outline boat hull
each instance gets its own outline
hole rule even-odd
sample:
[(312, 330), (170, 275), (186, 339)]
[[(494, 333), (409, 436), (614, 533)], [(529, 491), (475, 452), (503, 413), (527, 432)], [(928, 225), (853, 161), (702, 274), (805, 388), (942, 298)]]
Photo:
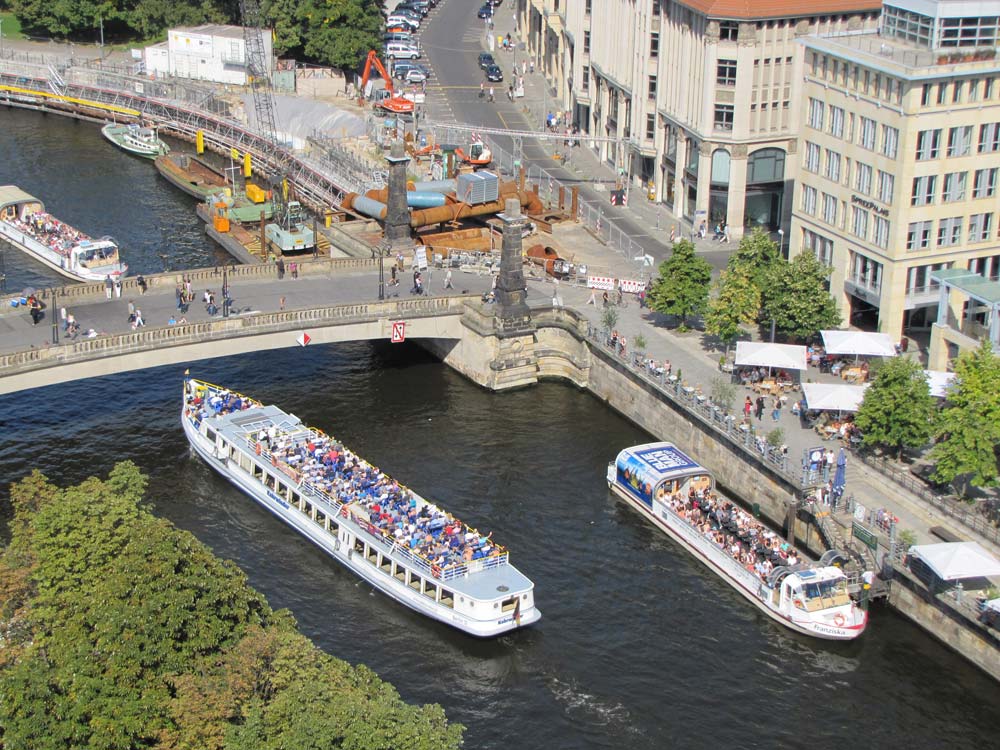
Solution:
[(142, 158), (153, 159), (167, 152), (167, 148), (165, 144), (157, 140), (156, 144), (135, 143), (124, 139), (118, 132), (119, 126), (110, 124), (105, 126), (101, 129), (101, 133), (106, 139), (119, 148), (128, 153)]
[(214, 453), (214, 445), (198, 432), (182, 412), (181, 420), (186, 437), (194, 450), (208, 465), (258, 504), (309, 540), (346, 568), (386, 595), (412, 610), (476, 637), (489, 638), (533, 624), (541, 618), (540, 612), (534, 607), (524, 613), (516, 624), (511, 616), (488, 621), (474, 620), (431, 600), (373, 566), (362, 555), (354, 554), (350, 546), (342, 543), (340, 536), (332, 534), (316, 524), (292, 506), (268, 495), (267, 490), (237, 465), (228, 459), (220, 459)]
[[(862, 633), (867, 623), (867, 617), (859, 626), (847, 627), (838, 627), (816, 622), (797, 620), (771, 607), (762, 595), (763, 588), (752, 589), (730, 576), (721, 561), (715, 559), (693, 543), (682, 533), (666, 520), (660, 517), (614, 482), (608, 482), (609, 488), (620, 498), (659, 528), (700, 562), (711, 570), (757, 608), (772, 620), (796, 632), (809, 636), (829, 640), (852, 640)], [(721, 550), (717, 550), (720, 556), (726, 554)]]
[[(154, 164), (159, 174), (173, 186), (193, 197), (203, 201), (212, 195), (221, 191), (225, 188), (225, 179), (220, 173), (217, 184), (199, 184), (195, 175), (177, 162), (173, 155), (163, 155), (155, 157)], [(202, 164), (207, 173), (216, 173), (208, 165)]]
[(0, 238), (27, 254), (32, 258), (65, 277), (80, 282), (103, 282), (109, 274), (116, 279), (127, 272), (128, 265), (120, 262), (114, 266), (72, 269), (65, 267), (66, 258), (50, 250), (29, 235), (12, 226), (6, 222), (0, 221)]

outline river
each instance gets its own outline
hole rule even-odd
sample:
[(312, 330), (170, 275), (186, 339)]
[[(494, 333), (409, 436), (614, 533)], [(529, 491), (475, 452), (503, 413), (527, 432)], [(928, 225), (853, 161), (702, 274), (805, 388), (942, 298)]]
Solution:
[[(338, 437), (369, 460), (510, 548), (512, 562), (534, 581), (543, 620), (534, 627), (497, 640), (478, 641), (412, 613), (353, 577), (226, 483), (190, 453), (179, 424), (182, 364), (0, 397), (0, 478), (13, 481), (36, 467), (63, 484), (106, 473), (117, 460), (132, 459), (149, 475), (152, 508), (238, 564), (273, 606), (290, 608), (304, 633), (332, 655), (371, 666), (411, 701), (440, 702), (452, 720), (467, 724), (466, 747), (481, 749), (796, 747), (900, 746), (908, 748), (982, 747), (1000, 734), (1000, 686), (891, 610), (876, 605), (868, 632), (856, 643), (836, 644), (801, 638), (773, 624), (661, 534), (611, 496), (604, 481), (605, 465), (623, 447), (650, 437), (585, 393), (554, 383), (504, 395), (488, 394), (413, 346), (366, 343), (279, 351), (195, 363), (191, 373), (277, 404)], [(16, 183), (44, 200), (53, 213), (85, 229), (118, 237), (137, 272), (214, 262), (215, 253), (194, 220), (191, 201), (160, 180), (150, 164), (118, 153), (88, 124), (0, 109), (0, 184)], [(7, 250), (9, 285), (50, 284), (46, 272)]]

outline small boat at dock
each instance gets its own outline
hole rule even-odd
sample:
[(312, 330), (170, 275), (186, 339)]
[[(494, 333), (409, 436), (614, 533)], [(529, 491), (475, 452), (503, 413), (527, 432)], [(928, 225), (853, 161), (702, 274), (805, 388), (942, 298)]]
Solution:
[(223, 192), (228, 183), (223, 172), (195, 155), (180, 153), (171, 153), (157, 156), (154, 161), (154, 165), (161, 176), (176, 187), (191, 196), (203, 201), (211, 195)]
[(121, 262), (117, 244), (111, 237), (104, 237), (96, 240), (47, 213), (41, 201), (15, 186), (0, 186), (0, 238), (26, 253), (31, 257), (70, 279), (85, 282), (103, 282), (109, 276), (117, 280), (127, 272), (128, 266)]
[(102, 135), (108, 140), (120, 148), (131, 154), (146, 158), (154, 159), (169, 152), (169, 146), (158, 138), (156, 129), (135, 124), (125, 124), (109, 123), (101, 128)]
[(494, 637), (539, 621), (541, 615), (534, 603), (534, 584), (510, 564), (508, 551), (494, 542), (492, 536), (471, 528), (357, 456), (337, 440), (303, 424), (296, 416), (224, 388), (186, 377), (183, 390), (182, 427), (191, 446), (211, 468), (362, 579), (408, 608), (477, 637)]
[(634, 446), (621, 451), (615, 461), (608, 466), (607, 479), (609, 489), (661, 529), (771, 619), (799, 633), (824, 639), (847, 640), (859, 637), (867, 626), (867, 613), (849, 596), (845, 572), (833, 565), (811, 563), (778, 536), (732, 502), (717, 495), (713, 476), (672, 444), (664, 442)]

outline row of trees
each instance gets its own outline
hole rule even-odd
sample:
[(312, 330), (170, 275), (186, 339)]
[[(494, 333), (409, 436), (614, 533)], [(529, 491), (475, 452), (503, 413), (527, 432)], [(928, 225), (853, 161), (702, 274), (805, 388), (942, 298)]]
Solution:
[(830, 270), (811, 253), (801, 253), (789, 262), (781, 256), (778, 246), (764, 231), (758, 229), (743, 238), (714, 286), (710, 286), (711, 268), (708, 262), (696, 255), (694, 245), (686, 239), (675, 243), (672, 256), (660, 266), (659, 275), (650, 289), (649, 306), (655, 311), (680, 318), (683, 327), (690, 318), (703, 315), (706, 332), (718, 338), (729, 348), (749, 324), (773, 322), (776, 332), (787, 339), (806, 340), (825, 328), (837, 328), (841, 322), (841, 316), (827, 288)]
[[(148, 40), (163, 36), (168, 28), (206, 23), (240, 23), (239, 0), (58, 0), (9, 0), (8, 4), (27, 33), (32, 35), (89, 41), (95, 39), (98, 24), (102, 22), (107, 40), (124, 41)], [(276, 53), (352, 71), (369, 49), (378, 49), (382, 24), (381, 6), (378, 0), (262, 0), (262, 12), (274, 29), (274, 44)]]
[(993, 351), (988, 340), (978, 350), (961, 354), (955, 365), (955, 381), (940, 409), (931, 394), (922, 366), (914, 360), (898, 357), (875, 364), (873, 383), (866, 393), (855, 420), (862, 432), (864, 446), (892, 452), (901, 457), (904, 449), (920, 449), (933, 442), (928, 458), (934, 463), (933, 480), (943, 483), (960, 482), (959, 491), (966, 495), (969, 486), (984, 487), (997, 485), (1000, 474), (997, 451), (1000, 446), (1000, 358)]
[(295, 748), (299, 750), (354, 749), (444, 750), (461, 746), (462, 727), (448, 724), (440, 706), (412, 706), (403, 702), (394, 688), (363, 666), (353, 667), (322, 652), (298, 632), (288, 611), (273, 611), (236, 566), (218, 559), (192, 536), (153, 516), (141, 506), (146, 480), (132, 463), (122, 463), (103, 481), (92, 478), (75, 487), (59, 489), (37, 472), (12, 487), (11, 538), (0, 559), (0, 745), (9, 749), (51, 750), (88, 747), (113, 750), (198, 748), (202, 750)]

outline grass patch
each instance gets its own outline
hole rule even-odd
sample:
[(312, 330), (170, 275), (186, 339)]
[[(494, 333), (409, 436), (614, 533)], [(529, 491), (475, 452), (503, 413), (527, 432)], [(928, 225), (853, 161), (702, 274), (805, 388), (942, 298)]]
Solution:
[(0, 21), (2, 21), (2, 33), (4, 39), (18, 40), (25, 38), (19, 21), (13, 13), (9, 11), (0, 11)]

